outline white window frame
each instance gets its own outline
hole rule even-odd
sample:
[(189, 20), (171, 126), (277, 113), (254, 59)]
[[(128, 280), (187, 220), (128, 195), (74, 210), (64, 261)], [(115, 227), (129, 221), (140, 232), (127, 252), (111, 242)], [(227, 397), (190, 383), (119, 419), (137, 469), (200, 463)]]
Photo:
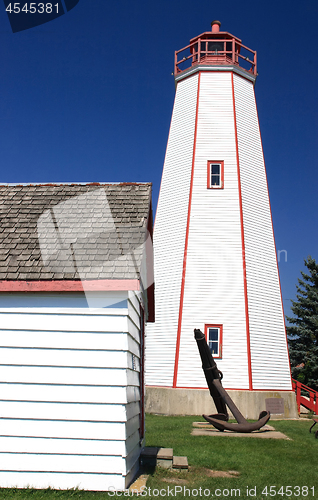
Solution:
[[(224, 187), (224, 161), (213, 161), (209, 160), (207, 163), (207, 188), (210, 189), (223, 189)], [(218, 174), (213, 174), (214, 175), (219, 175), (219, 181), (220, 181), (218, 185), (212, 185), (212, 168), (213, 165), (218, 165), (220, 168), (220, 173)]]
[[(217, 324), (205, 324), (205, 335), (207, 343), (214, 358), (218, 359), (222, 358), (222, 352), (223, 332), (223, 325)], [(209, 338), (209, 330), (212, 329), (218, 330), (218, 333), (217, 340), (210, 341)], [(211, 346), (212, 342), (217, 342), (218, 346), (218, 353), (216, 354), (212, 353), (212, 351)]]

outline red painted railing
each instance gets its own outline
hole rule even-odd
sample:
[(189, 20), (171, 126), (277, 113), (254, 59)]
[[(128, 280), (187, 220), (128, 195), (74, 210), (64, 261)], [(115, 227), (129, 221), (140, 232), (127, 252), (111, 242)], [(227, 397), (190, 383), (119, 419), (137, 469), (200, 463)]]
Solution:
[(192, 66), (199, 64), (214, 65), (233, 65), (237, 66), (257, 76), (256, 59), (256, 52), (243, 45), (237, 38), (230, 38), (232, 35), (225, 33), (226, 37), (221, 38), (210, 33), (196, 39), (186, 47), (175, 52), (175, 67), (174, 74), (176, 75)]
[[(318, 412), (318, 392), (312, 389), (305, 385), (300, 382), (292, 379), (293, 388), (296, 392), (296, 398), (298, 409), (299, 414), (300, 412), (300, 406), (303, 406), (309, 410), (313, 411), (317, 416)], [(303, 394), (306, 393), (306, 395)]]

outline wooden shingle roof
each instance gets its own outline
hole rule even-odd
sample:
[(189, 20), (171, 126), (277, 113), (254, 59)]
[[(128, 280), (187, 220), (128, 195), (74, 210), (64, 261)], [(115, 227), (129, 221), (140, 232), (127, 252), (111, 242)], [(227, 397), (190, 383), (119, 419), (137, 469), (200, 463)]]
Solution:
[(92, 279), (138, 279), (147, 230), (151, 216), (151, 183), (142, 184), (67, 184), (45, 185), (0, 185), (0, 280), (69, 280)]

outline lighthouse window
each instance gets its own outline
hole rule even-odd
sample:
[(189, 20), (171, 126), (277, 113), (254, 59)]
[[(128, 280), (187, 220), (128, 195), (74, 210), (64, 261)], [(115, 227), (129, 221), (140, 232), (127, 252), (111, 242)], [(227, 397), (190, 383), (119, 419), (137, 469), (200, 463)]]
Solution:
[(207, 343), (210, 349), (212, 355), (216, 358), (221, 358), (222, 345), (222, 325), (205, 325), (205, 332)]
[(217, 162), (212, 161), (208, 161), (208, 183), (207, 187), (210, 189), (222, 189), (224, 184), (224, 163), (223, 161)]
[(214, 186), (220, 186), (221, 180), (220, 176), (221, 172), (221, 168), (220, 164), (212, 164), (211, 167), (211, 185)]

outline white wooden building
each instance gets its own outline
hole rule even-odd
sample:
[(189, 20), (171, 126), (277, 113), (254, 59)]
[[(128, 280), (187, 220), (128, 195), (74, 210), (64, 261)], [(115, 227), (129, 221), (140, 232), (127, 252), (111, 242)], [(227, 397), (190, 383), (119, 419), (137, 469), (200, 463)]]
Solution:
[[(226, 32), (219, 32), (219, 21), (212, 23), (212, 30), (191, 40), (189, 46), (175, 53), (175, 71), (176, 93), (154, 228), (154, 257), (156, 292), (156, 322), (147, 326), (146, 360), (147, 409), (154, 412), (179, 413), (207, 413), (206, 402), (210, 399), (193, 333), (194, 327), (205, 331), (208, 343), (224, 376), (223, 383), (225, 388), (235, 391), (234, 399), (241, 398), (240, 408), (250, 417), (258, 419), (258, 411), (265, 409), (265, 397), (284, 397), (286, 414), (293, 416), (295, 412), (278, 269), (266, 176), (254, 90), (256, 75), (256, 53), (243, 45), (240, 39)], [(249, 411), (244, 400), (258, 399), (256, 411)]]
[(94, 490), (125, 489), (138, 471), (140, 451), (144, 433), (143, 364), (144, 320), (153, 321), (153, 303), (152, 271), (151, 238), (152, 229), (151, 184), (118, 184), (78, 185), (0, 185), (0, 413), (1, 417), (0, 448), (0, 487), (75, 488)]

